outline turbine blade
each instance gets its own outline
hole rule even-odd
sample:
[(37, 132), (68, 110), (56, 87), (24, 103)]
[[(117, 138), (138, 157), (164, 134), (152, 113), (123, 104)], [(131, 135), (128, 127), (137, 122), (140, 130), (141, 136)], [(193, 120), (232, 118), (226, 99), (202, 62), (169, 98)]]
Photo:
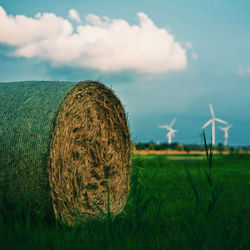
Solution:
[(171, 122), (169, 126), (171, 128), (175, 122), (176, 120), (176, 118), (174, 118)]
[(175, 134), (173, 133), (176, 133), (172, 130), (169, 132), (171, 136), (175, 137)]
[(225, 124), (229, 124), (227, 122), (218, 118), (215, 118), (215, 120), (219, 122)]
[(218, 128), (224, 131), (226, 129), (224, 127), (218, 126)]
[(215, 117), (214, 112), (212, 105), (213, 104), (209, 104), (209, 106), (212, 118), (214, 118)]
[(214, 119), (210, 119), (208, 122), (203, 125), (202, 129), (208, 126), (213, 120)]
[(165, 128), (168, 129), (168, 125), (160, 125), (157, 127), (161, 128)]

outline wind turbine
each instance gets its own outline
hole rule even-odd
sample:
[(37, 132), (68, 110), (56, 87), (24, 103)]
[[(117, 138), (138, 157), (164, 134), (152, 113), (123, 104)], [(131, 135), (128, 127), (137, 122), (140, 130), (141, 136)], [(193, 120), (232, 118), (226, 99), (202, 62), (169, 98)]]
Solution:
[(218, 126), (218, 128), (224, 131), (224, 135), (225, 141), (224, 142), (224, 146), (227, 147), (228, 135), (228, 131), (232, 126), (233, 125), (229, 125), (225, 127)]
[(215, 143), (215, 121), (225, 124), (227, 124), (227, 122), (215, 117), (214, 112), (212, 105), (213, 104), (209, 104), (209, 106), (212, 118), (207, 122), (203, 125), (202, 129), (203, 129), (209, 125), (211, 122), (212, 126), (212, 144), (214, 147)]
[(172, 140), (172, 136), (175, 137), (174, 133), (178, 131), (173, 129), (172, 128), (172, 127), (174, 124), (176, 120), (176, 118), (174, 118), (169, 125), (165, 124), (167, 125), (161, 125), (157, 126), (160, 128), (164, 128), (168, 130), (168, 132), (166, 136), (167, 139), (168, 137), (168, 143), (171, 144)]

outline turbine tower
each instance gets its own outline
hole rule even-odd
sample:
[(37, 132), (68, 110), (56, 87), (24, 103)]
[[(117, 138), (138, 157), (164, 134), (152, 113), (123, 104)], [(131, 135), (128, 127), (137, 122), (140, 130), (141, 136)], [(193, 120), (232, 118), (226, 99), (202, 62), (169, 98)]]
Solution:
[(225, 141), (224, 142), (224, 146), (227, 147), (228, 137), (228, 130), (233, 126), (231, 125), (224, 127), (218, 126), (218, 128), (224, 131), (224, 135)]
[(203, 125), (202, 129), (203, 129), (209, 125), (211, 122), (212, 126), (212, 144), (214, 147), (215, 143), (215, 121), (225, 124), (227, 124), (227, 122), (215, 117), (214, 112), (212, 105), (213, 104), (209, 104), (211, 114), (212, 118), (207, 122)]
[(166, 138), (168, 138), (168, 144), (171, 144), (172, 140), (172, 136), (175, 137), (174, 133), (178, 131), (176, 129), (175, 131), (172, 127), (174, 124), (176, 120), (176, 118), (174, 118), (169, 125), (165, 124), (167, 125), (161, 125), (157, 126), (160, 128), (164, 128), (168, 130), (168, 133), (166, 134)]

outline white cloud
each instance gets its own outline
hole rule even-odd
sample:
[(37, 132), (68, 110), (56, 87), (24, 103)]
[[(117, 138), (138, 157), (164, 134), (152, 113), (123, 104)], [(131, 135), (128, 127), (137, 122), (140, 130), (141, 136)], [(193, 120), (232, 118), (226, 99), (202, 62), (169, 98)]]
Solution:
[(51, 13), (46, 13), (42, 14), (38, 13), (34, 18), (30, 18), (23, 15), (12, 16), (8, 16), (3, 8), (0, 5), (0, 42), (6, 44), (18, 46), (20, 47), (25, 46), (31, 43), (37, 43), (46, 39), (50, 39), (53, 40), (60, 36), (65, 37), (71, 34), (73, 29), (71, 24), (66, 20)]
[(198, 58), (198, 57), (197, 53), (193, 52), (192, 54), (192, 58), (195, 60), (199, 59)]
[(75, 9), (70, 9), (69, 11), (69, 15), (68, 15), (70, 19), (77, 22), (77, 23), (81, 23), (81, 20), (78, 13)]
[(161, 73), (169, 71), (175, 71), (185, 69), (187, 64), (186, 52), (170, 33), (165, 29), (157, 27), (147, 15), (141, 12), (137, 14), (140, 22), (136, 25), (131, 25), (126, 21), (122, 19), (111, 19), (107, 17), (101, 17), (91, 14), (85, 16), (86, 24), (82, 25), (78, 25), (74, 33), (72, 24), (67, 20), (52, 13), (39, 13), (33, 18), (22, 15), (15, 16), (7, 15), (4, 9), (0, 5), (0, 43), (17, 46), (14, 56), (30, 58), (39, 57), (50, 61), (55, 65), (66, 65), (91, 68), (103, 71), (110, 71), (133, 70), (144, 73)]
[(187, 49), (191, 49), (193, 45), (192, 46), (192, 42), (188, 41), (189, 42), (185, 42), (185, 45)]
[(239, 65), (238, 67), (237, 74), (241, 76), (248, 75), (250, 75), (250, 65), (246, 66)]

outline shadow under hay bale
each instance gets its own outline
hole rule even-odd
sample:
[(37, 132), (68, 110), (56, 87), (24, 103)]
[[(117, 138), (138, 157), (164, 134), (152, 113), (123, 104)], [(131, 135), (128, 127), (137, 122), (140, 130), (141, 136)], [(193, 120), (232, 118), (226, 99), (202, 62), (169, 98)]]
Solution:
[(53, 209), (57, 217), (64, 220), (71, 226), (74, 222), (77, 211), (93, 217), (99, 213), (95, 203), (105, 212), (107, 205), (107, 185), (109, 186), (110, 200), (110, 209), (112, 213), (117, 214), (123, 209), (129, 189), (129, 183), (131, 167), (131, 147), (130, 136), (125, 113), (120, 101), (111, 90), (99, 82), (86, 81), (77, 83), (67, 82), (24, 82), (0, 83), (0, 197), (9, 207), (13, 207), (28, 195), (34, 209), (48, 213)]

